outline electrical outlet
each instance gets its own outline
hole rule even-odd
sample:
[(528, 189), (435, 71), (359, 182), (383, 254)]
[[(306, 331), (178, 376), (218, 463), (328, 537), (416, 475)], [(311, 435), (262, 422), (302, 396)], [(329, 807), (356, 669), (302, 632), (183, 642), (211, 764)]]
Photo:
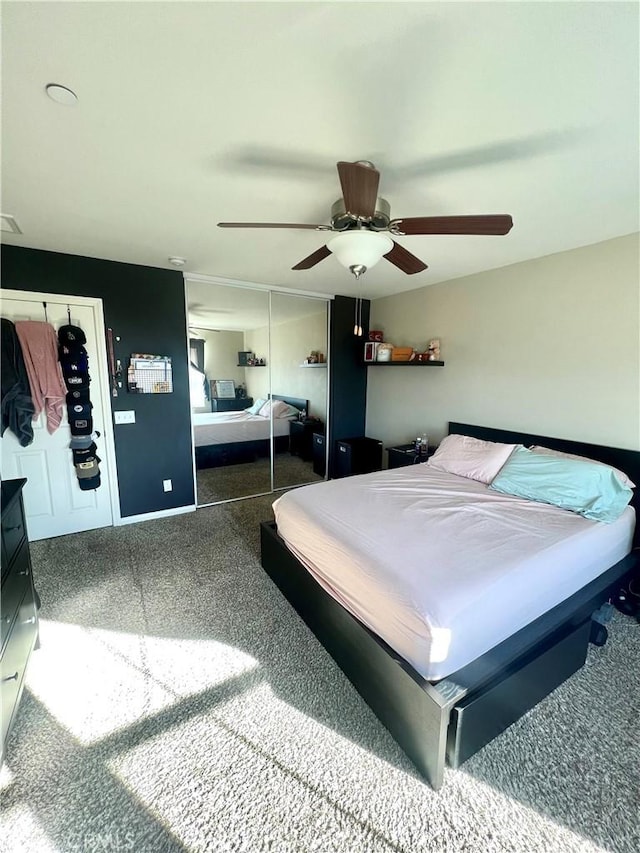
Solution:
[(121, 424), (126, 424), (135, 423), (135, 411), (131, 410), (126, 411), (118, 411), (114, 412), (114, 421), (116, 425)]
[(163, 486), (164, 492), (171, 492), (172, 490), (172, 480), (170, 479), (167, 479), (163, 480)]

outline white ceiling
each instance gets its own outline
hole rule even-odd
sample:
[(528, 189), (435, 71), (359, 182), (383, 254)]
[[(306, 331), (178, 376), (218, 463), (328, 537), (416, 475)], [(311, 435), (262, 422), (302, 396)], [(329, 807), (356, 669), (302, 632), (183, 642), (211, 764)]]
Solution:
[[(24, 235), (2, 235), (7, 243), (162, 267), (170, 254), (186, 257), (189, 271), (316, 292), (381, 296), (612, 238), (639, 230), (638, 147), (638, 3), (234, 2), (85, 2), (2, 2), (2, 212), (15, 215)], [(391, 203), (392, 216), (510, 213), (515, 228), (505, 237), (408, 236), (397, 241), (430, 265), (426, 272), (408, 277), (384, 260), (364, 276), (360, 285), (331, 256), (309, 271), (294, 272), (289, 268), (327, 241), (316, 231), (226, 230), (215, 227), (218, 221), (329, 222), (330, 205), (341, 195), (335, 161), (371, 159), (381, 171), (380, 194)], [(72, 88), (80, 99), (75, 106), (60, 106), (46, 97), (44, 87), (52, 81)]]

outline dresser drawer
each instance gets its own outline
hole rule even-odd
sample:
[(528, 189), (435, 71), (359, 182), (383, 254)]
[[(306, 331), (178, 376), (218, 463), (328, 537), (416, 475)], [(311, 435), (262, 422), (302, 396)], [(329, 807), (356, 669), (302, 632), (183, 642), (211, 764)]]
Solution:
[(0, 663), (2, 716), (2, 739), (1, 743), (3, 747), (22, 690), (25, 671), (29, 657), (34, 646), (37, 634), (37, 615), (32, 593), (30, 588), (21, 603)]
[(4, 648), (5, 642), (8, 636), (19, 605), (31, 583), (31, 571), (28, 542), (25, 540), (22, 545), (8, 575), (6, 576), (2, 585), (0, 601), (0, 649)]
[(6, 560), (5, 569), (9, 566), (14, 556), (17, 549), (24, 538), (26, 533), (22, 510), (21, 501), (16, 500), (10, 508), (3, 514), (1, 523), (2, 527), (2, 539), (4, 547), (4, 556)]

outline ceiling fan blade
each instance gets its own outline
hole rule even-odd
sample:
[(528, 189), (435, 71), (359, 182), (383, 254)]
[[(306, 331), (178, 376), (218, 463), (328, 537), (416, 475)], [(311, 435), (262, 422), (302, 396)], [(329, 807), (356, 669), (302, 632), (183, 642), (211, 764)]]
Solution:
[(340, 161), (337, 166), (343, 194), (346, 211), (356, 217), (369, 218), (374, 215), (380, 177), (380, 173), (373, 167), (356, 162), (352, 163)]
[(330, 250), (329, 250), (326, 245), (320, 248), (304, 259), (293, 267), (291, 268), (294, 270), (300, 270), (309, 269), (331, 254)]
[(325, 225), (290, 223), (254, 223), (246, 222), (242, 223), (232, 222), (219, 222), (216, 226), (224, 228), (274, 228), (297, 229), (322, 230), (331, 230), (331, 226)]
[(388, 229), (393, 233), (407, 235), (450, 234), (465, 235), (506, 235), (514, 225), (511, 215), (470, 215), (468, 216), (414, 217), (404, 219), (398, 218), (391, 221)]
[(394, 241), (393, 247), (384, 257), (406, 274), (411, 275), (428, 269), (427, 265), (418, 258), (403, 247)]

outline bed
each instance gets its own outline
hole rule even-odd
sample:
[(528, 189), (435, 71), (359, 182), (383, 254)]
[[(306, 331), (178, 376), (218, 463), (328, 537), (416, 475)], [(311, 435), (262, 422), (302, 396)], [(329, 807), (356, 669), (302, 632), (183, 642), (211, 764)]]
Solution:
[[(325, 560), (326, 574), (322, 574), (322, 546), (314, 543), (314, 513), (308, 513), (309, 525), (295, 538), (291, 520), (276, 507), (283, 535), (273, 521), (261, 524), (262, 565), (429, 782), (436, 789), (442, 784), (445, 764), (457, 767), (583, 666), (591, 633), (593, 613), (622, 585), (637, 565), (631, 542), (638, 544), (639, 528), (634, 529), (638, 495), (614, 524), (593, 523), (571, 512), (530, 502), (544, 522), (538, 525), (544, 539), (531, 545), (516, 521), (516, 532), (503, 537), (523, 559), (509, 564), (509, 554), (482, 543), (482, 523), (469, 525), (473, 556), (467, 568), (464, 590), (459, 586), (450, 604), (442, 595), (453, 586), (451, 576), (430, 577), (432, 600), (422, 610), (432, 616), (428, 631), (421, 633), (420, 625), (401, 618), (402, 601), (415, 597), (417, 587), (404, 577), (401, 583), (378, 572), (368, 584), (369, 598), (360, 597), (349, 579), (363, 540), (373, 541), (376, 564), (385, 565), (383, 526), (389, 541), (386, 551), (399, 553), (410, 566), (420, 545), (390, 514), (385, 522), (381, 494), (390, 491), (412, 506), (413, 524), (434, 509), (423, 494), (424, 484), (447, 490), (449, 506), (460, 498), (474, 508), (469, 518), (499, 517), (524, 502), (487, 492), (487, 486), (472, 482), (460, 484), (460, 495), (446, 477), (421, 465), (316, 485), (298, 490), (287, 512), (305, 517), (305, 501), (315, 488), (317, 517), (337, 499), (331, 489), (346, 488), (346, 502), (355, 510), (337, 510), (338, 518)], [(621, 468), (635, 483), (640, 483), (640, 452), (631, 451), (452, 422), (448, 433), (526, 446), (539, 445), (558, 451), (577, 454)], [(439, 556), (446, 561), (449, 534), (453, 542), (466, 533), (450, 525), (454, 514), (443, 508)], [(374, 527), (364, 531), (359, 514), (373, 512)], [(373, 615), (375, 601), (386, 622), (376, 622)], [(495, 568), (506, 559), (509, 570), (505, 575)], [(457, 642), (458, 631), (465, 635), (465, 644)]]
[[(245, 411), (222, 412), (193, 414), (193, 421), (196, 467), (200, 469), (254, 461), (260, 458), (269, 458), (271, 450), (271, 420)], [(290, 418), (273, 418), (274, 452), (286, 452), (289, 448), (289, 428)], [(288, 396), (271, 394), (270, 399), (283, 401), (299, 411), (308, 411), (308, 400)]]

